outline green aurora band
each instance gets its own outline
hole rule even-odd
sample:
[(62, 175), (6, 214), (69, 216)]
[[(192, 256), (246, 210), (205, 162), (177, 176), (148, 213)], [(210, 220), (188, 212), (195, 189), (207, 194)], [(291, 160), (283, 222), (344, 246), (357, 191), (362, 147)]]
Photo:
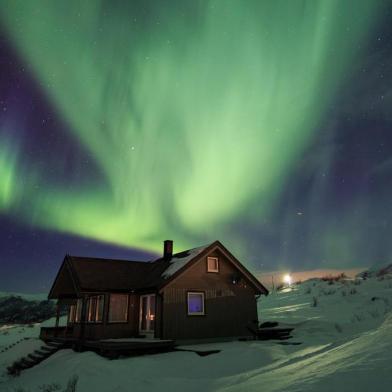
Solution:
[[(187, 247), (207, 238), (233, 242), (239, 253), (243, 252), (241, 240), (228, 238), (227, 227), (238, 219), (255, 222), (268, 215), (287, 178), (291, 166), (315, 134), (339, 85), (347, 75), (350, 64), (360, 56), (358, 47), (368, 36), (381, 8), (377, 2), (328, 0), (310, 1), (215, 1), (147, 2), (119, 6), (117, 2), (81, 1), (3, 1), (0, 19), (12, 43), (26, 63), (31, 65), (35, 78), (74, 138), (95, 161), (102, 173), (100, 181), (71, 190), (47, 180), (44, 171), (32, 162), (28, 170), (19, 165), (17, 155), (8, 157), (6, 148), (0, 149), (0, 210), (31, 224), (113, 243), (151, 250), (160, 249), (162, 238), (173, 238), (179, 247)], [(26, 196), (30, 201), (29, 208), (23, 207)]]

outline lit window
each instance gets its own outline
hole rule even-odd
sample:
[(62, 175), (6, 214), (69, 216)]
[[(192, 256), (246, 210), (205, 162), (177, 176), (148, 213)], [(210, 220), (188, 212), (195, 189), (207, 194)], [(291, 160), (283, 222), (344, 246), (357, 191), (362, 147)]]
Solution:
[(82, 300), (80, 297), (77, 301), (76, 307), (75, 322), (78, 323), (81, 321), (82, 307)]
[(71, 305), (69, 309), (68, 318), (68, 323), (74, 323), (75, 321), (76, 309), (76, 305)]
[(102, 295), (100, 296), (98, 296), (98, 298), (96, 306), (95, 318), (96, 322), (102, 322), (103, 320), (104, 302), (104, 296)]
[(187, 302), (188, 308), (188, 315), (203, 315), (205, 314), (204, 309), (204, 293), (202, 292), (188, 292)]
[(128, 318), (128, 294), (110, 294), (109, 309), (109, 322), (126, 322)]
[(87, 307), (87, 318), (88, 322), (102, 322), (103, 316), (104, 295), (99, 295), (97, 296), (93, 296), (89, 297)]
[(207, 260), (207, 271), (210, 272), (219, 272), (219, 262), (217, 257), (208, 257)]

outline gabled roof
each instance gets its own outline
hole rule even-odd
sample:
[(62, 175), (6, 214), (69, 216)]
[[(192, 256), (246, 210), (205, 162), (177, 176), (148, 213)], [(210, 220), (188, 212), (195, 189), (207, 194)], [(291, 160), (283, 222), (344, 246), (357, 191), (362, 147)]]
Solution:
[(149, 273), (152, 268), (152, 263), (146, 262), (93, 258), (68, 256), (67, 260), (71, 267), (72, 271), (76, 277), (80, 289), (85, 291), (92, 290), (98, 290), (98, 291), (110, 289), (125, 290), (136, 289), (143, 287), (145, 278)]
[(148, 262), (72, 256), (67, 255), (65, 258), (49, 294), (48, 298), (57, 298), (56, 291), (56, 286), (61, 274), (70, 273), (75, 288), (75, 292), (90, 291), (94, 292), (103, 291), (121, 292), (138, 291), (144, 291), (150, 289), (161, 289), (184, 272), (188, 268), (213, 249), (219, 248), (229, 259), (248, 279), (261, 294), (268, 294), (268, 290), (218, 241), (213, 242), (213, 243), (200, 247), (173, 254), (170, 260), (163, 258)]
[(269, 292), (253, 274), (225, 247), (223, 245), (220, 241), (217, 240), (212, 243), (202, 247), (195, 248), (179, 253), (173, 255), (167, 268), (163, 270), (161, 277), (163, 278), (163, 282), (160, 288), (164, 287), (170, 282), (174, 280), (178, 277), (188, 268), (211, 251), (217, 249), (219, 249), (236, 268), (244, 275), (260, 294), (268, 295)]

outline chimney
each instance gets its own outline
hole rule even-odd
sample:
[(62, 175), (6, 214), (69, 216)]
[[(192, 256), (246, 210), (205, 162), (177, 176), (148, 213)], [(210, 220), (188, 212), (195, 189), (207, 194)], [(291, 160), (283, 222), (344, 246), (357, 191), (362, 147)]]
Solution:
[(173, 252), (173, 241), (171, 240), (165, 240), (164, 243), (163, 258), (167, 260), (171, 260)]

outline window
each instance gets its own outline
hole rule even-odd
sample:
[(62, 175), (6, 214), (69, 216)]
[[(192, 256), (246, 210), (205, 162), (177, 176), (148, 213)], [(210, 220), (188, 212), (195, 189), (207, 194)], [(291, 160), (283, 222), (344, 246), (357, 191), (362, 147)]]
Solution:
[(188, 316), (189, 315), (203, 315), (205, 314), (204, 307), (204, 293), (202, 292), (188, 292), (187, 297)]
[(102, 322), (103, 316), (104, 297), (103, 295), (99, 295), (97, 296), (93, 296), (89, 297), (87, 305), (87, 321), (90, 322)]
[(80, 297), (77, 301), (76, 308), (75, 318), (75, 322), (78, 323), (81, 321), (82, 307), (82, 300)]
[(127, 322), (128, 318), (128, 294), (110, 294), (109, 309), (109, 322)]
[(210, 272), (219, 272), (219, 262), (217, 257), (208, 257), (207, 260), (207, 271)]
[(76, 309), (76, 305), (70, 305), (68, 316), (68, 323), (74, 323), (75, 321)]
[(142, 295), (140, 298), (140, 313), (139, 330), (145, 332), (153, 332), (155, 327), (155, 295)]

